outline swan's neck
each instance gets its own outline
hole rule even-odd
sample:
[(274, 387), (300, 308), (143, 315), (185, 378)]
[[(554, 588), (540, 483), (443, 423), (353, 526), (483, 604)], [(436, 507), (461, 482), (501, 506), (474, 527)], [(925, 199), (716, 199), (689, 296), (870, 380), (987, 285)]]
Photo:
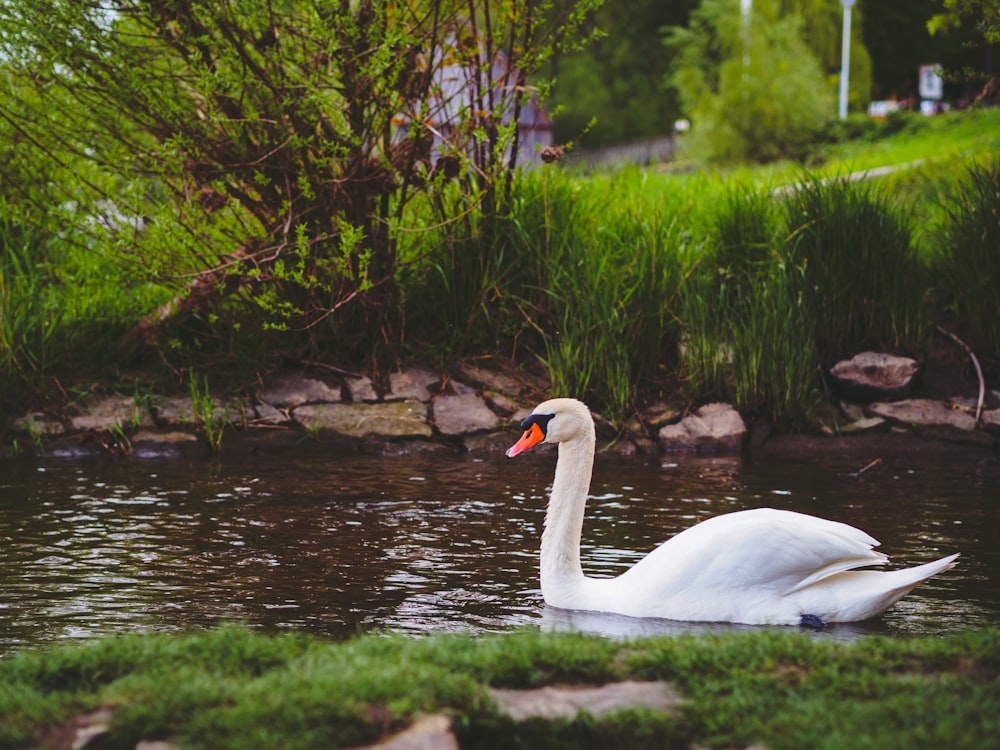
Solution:
[(595, 438), (592, 430), (570, 441), (560, 443), (557, 463), (541, 541), (540, 568), (542, 593), (547, 602), (560, 606), (584, 580), (580, 559), (580, 545), (587, 495), (590, 484), (594, 458)]

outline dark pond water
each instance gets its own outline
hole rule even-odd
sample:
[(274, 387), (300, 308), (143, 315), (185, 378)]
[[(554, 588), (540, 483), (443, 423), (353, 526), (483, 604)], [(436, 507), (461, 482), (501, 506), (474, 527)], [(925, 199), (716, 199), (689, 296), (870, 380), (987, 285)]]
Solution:
[[(219, 461), (20, 462), (0, 463), (0, 651), (126, 631), (191, 629), (237, 620), (268, 630), (301, 628), (322, 636), (340, 637), (375, 629), (414, 633), (503, 631), (524, 626), (630, 635), (725, 628), (562, 612), (545, 607), (537, 585), (537, 548), (555, 455), (540, 453), (515, 459), (432, 456), (411, 458), (288, 456)], [(598, 459), (584, 532), (583, 565), (591, 575), (615, 575), (664, 539), (703, 518), (744, 508), (768, 505), (807, 512), (855, 524), (875, 536), (896, 565), (916, 564), (959, 550), (960, 566), (918, 588), (879, 621), (828, 628), (823, 637), (854, 638), (869, 633), (926, 634), (996, 623), (1000, 612), (1000, 461), (979, 449), (887, 459), (859, 481), (849, 475), (866, 461), (839, 459)]]

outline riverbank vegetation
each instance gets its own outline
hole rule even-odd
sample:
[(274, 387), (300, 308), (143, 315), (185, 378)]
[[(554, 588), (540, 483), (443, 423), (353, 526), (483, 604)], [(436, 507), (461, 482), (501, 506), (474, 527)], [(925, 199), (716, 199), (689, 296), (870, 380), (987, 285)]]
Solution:
[[(334, 644), (298, 633), (270, 636), (235, 627), (223, 627), (191, 635), (163, 634), (127, 635), (9, 655), (0, 661), (0, 747), (9, 749), (56, 745), (79, 716), (103, 709), (108, 732), (100, 747), (133, 748), (141, 740), (168, 740), (185, 749), (259, 747), (307, 748), (359, 746), (407, 725), (419, 714), (446, 711), (462, 747), (674, 747), (865, 748), (932, 746), (974, 750), (993, 745), (1000, 731), (1000, 634), (994, 629), (939, 637), (894, 639), (871, 636), (849, 644), (784, 630), (760, 629), (745, 633), (620, 641), (577, 635), (547, 635), (534, 632), (478, 636), (441, 635), (418, 639), (373, 634)], [(600, 684), (627, 679), (663, 680), (675, 685), (683, 700), (675, 715), (625, 709), (598, 719), (584, 715), (551, 723), (536, 720), (517, 725), (498, 714), (487, 687), (524, 688), (555, 684)]]
[[(670, 390), (693, 402), (725, 397), (744, 411), (789, 428), (810, 428), (823, 397), (823, 368), (871, 346), (924, 357), (941, 324), (971, 345), (993, 381), (1000, 375), (1000, 325), (992, 311), (1000, 308), (997, 189), (1000, 167), (987, 156), (1000, 142), (1000, 112), (975, 111), (927, 120), (909, 117), (888, 137), (873, 128), (861, 138), (828, 146), (823, 164), (810, 171), (789, 164), (691, 173), (645, 169), (586, 175), (550, 165), (521, 174), (512, 184), (509, 213), (487, 218), (464, 190), (447, 191), (439, 202), (411, 201), (400, 230), (394, 362), (415, 359), (442, 365), (456, 358), (491, 354), (546, 372), (554, 392), (584, 396), (615, 422), (625, 420), (639, 399)], [(360, 325), (354, 314), (333, 314), (299, 327), (288, 301), (272, 290), (255, 301), (234, 295), (201, 314), (175, 320), (150, 350), (122, 349), (123, 336), (178, 292), (167, 276), (145, 273), (84, 231), (67, 230), (64, 216), (32, 224), (15, 216), (4, 223), (0, 307), (0, 366), (8, 416), (23, 400), (69, 402), (97, 387), (186, 390), (193, 373), (234, 389), (250, 387), (257, 376), (290, 361), (319, 360), (356, 370), (370, 365), (345, 326)], [(846, 177), (879, 163), (906, 167), (865, 181)], [(282, 273), (302, 274), (293, 253)]]
[[(0, 142), (3, 146), (0, 239), (0, 417), (17, 418), (31, 405), (60, 410), (96, 390), (127, 392), (250, 390), (270, 371), (312, 361), (370, 375), (379, 391), (400, 363), (445, 366), (459, 358), (486, 356), (547, 375), (553, 393), (580, 396), (619, 425), (645, 400), (678, 395), (692, 403), (720, 397), (783, 428), (812, 428), (824, 396), (824, 367), (867, 346), (923, 356), (941, 325), (972, 346), (993, 382), (1000, 372), (995, 241), (1000, 113), (977, 108), (928, 118), (906, 113), (814, 127), (795, 144), (794, 160), (744, 168), (679, 160), (666, 166), (593, 174), (551, 162), (520, 171), (511, 117), (532, 104), (530, 85), (554, 56), (583, 44), (594, 3), (567, 0), (536, 16), (532, 2), (476, 7), (439, 0), (418, 23), (373, 5), (331, 20), (308, 6), (277, 19), (263, 3), (240, 15), (214, 4), (189, 3), (166, 19), (158, 6), (136, 5), (118, 17), (102, 17), (88, 4), (15, 3), (4, 19), (4, 76), (0, 78)], [(454, 65), (468, 100), (454, 113), (425, 51)], [(864, 182), (847, 176), (858, 170), (903, 165), (908, 168)], [(508, 67), (496, 67), (493, 52), (523, 39)]]

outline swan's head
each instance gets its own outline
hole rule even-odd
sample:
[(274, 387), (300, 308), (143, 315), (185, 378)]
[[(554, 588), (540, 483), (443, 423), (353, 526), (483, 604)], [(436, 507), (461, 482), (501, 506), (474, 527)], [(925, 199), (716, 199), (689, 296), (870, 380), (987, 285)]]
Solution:
[(522, 437), (506, 452), (507, 457), (512, 458), (539, 443), (554, 443), (567, 442), (584, 435), (592, 435), (594, 430), (592, 415), (588, 407), (578, 400), (566, 398), (558, 398), (543, 402), (536, 407), (530, 416), (523, 421), (521, 425), (524, 430)]

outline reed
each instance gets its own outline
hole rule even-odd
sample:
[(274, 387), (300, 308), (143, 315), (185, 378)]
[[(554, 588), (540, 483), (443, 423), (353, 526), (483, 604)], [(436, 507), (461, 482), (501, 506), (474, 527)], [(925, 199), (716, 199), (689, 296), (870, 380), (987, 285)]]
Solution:
[[(514, 353), (528, 351), (547, 369), (554, 393), (589, 398), (614, 421), (630, 413), (637, 383), (647, 379), (665, 359), (671, 361), (677, 314), (673, 306), (679, 286), (685, 222), (680, 218), (693, 190), (672, 191), (637, 170), (587, 181), (556, 169), (546, 169), (523, 175), (514, 186), (510, 213), (487, 229), (477, 222), (468, 236), (456, 236), (455, 227), (446, 226), (423, 237), (428, 272), (408, 286), (406, 317), (411, 334), (420, 340), (430, 336), (451, 356), (484, 344)], [(415, 257), (422, 253), (411, 249), (406, 253)]]
[(47, 370), (52, 356), (52, 341), (59, 331), (62, 321), (49, 288), (50, 272), (45, 260), (44, 239), (36, 232), (8, 219), (0, 223), (0, 377), (10, 390), (13, 385), (32, 381)]
[(733, 187), (720, 201), (710, 221), (714, 229), (684, 295), (686, 383), (692, 400), (731, 399), (744, 412), (763, 416), (785, 427), (806, 427), (820, 400), (823, 367), (868, 348), (886, 348), (892, 351), (917, 349), (928, 328), (922, 305), (926, 276), (919, 262), (907, 216), (882, 192), (868, 183), (808, 178), (778, 199), (760, 187)]
[(619, 423), (633, 410), (637, 384), (652, 378), (661, 364), (674, 361), (677, 336), (677, 300), (683, 274), (686, 239), (679, 215), (690, 196), (683, 192), (658, 192), (634, 172), (589, 184), (589, 197), (560, 190), (549, 196), (557, 201), (571, 199), (576, 207), (576, 220), (571, 226), (555, 225), (547, 230), (551, 241), (543, 249), (538, 288), (528, 301), (545, 350), (537, 354), (548, 370), (554, 394), (579, 396), (598, 404), (608, 418)]
[(942, 197), (941, 206), (946, 218), (937, 227), (931, 238), (932, 250), (931, 266), (943, 307), (941, 317), (945, 326), (973, 347), (985, 361), (993, 375), (1000, 371), (1000, 159), (995, 158), (981, 164), (973, 164), (954, 190)]
[(786, 427), (803, 427), (818, 399), (814, 326), (802, 310), (802, 268), (787, 262), (780, 254), (780, 222), (776, 203), (768, 192), (740, 185), (730, 189), (714, 210), (713, 230), (685, 289), (683, 311), (685, 325), (684, 370), (688, 394), (692, 401), (723, 399), (733, 401), (742, 411), (765, 417)]
[(803, 269), (802, 312), (813, 320), (819, 359), (824, 366), (868, 348), (881, 348), (899, 352), (913, 351), (928, 329), (922, 302), (928, 277), (918, 261), (913, 232), (904, 208), (894, 204), (886, 193), (867, 181), (806, 179), (783, 200), (784, 241), (780, 251), (785, 264)]
[[(776, 192), (758, 183), (691, 176), (661, 176), (637, 169), (588, 178), (548, 169), (522, 176), (515, 187), (513, 209), (492, 235), (465, 238), (464, 255), (454, 254), (454, 241), (434, 266), (440, 279), (428, 297), (447, 296), (452, 289), (473, 288), (463, 301), (420, 306), (440, 316), (432, 328), (480, 333), (473, 338), (482, 343), (487, 332), (495, 347), (532, 351), (547, 371), (553, 394), (583, 397), (612, 421), (620, 424), (633, 410), (639, 386), (649, 389), (665, 373), (680, 373), (692, 403), (713, 398), (731, 400), (745, 413), (762, 416), (786, 428), (808, 426), (821, 399), (823, 368), (869, 347), (916, 354), (930, 329), (923, 305), (928, 276), (920, 260), (908, 211), (876, 184), (806, 175), (790, 190)], [(478, 276), (470, 286), (458, 260), (476, 263)], [(474, 250), (485, 242), (490, 248), (481, 258)]]
[(97, 379), (106, 383), (114, 378), (122, 358), (116, 344), (127, 326), (163, 301), (164, 289), (136, 278), (134, 269), (114, 260), (112, 251), (94, 243), (93, 237), (73, 225), (71, 216), (40, 216), (29, 222), (11, 218), (17, 215), (13, 209), (0, 223), (0, 384), (6, 396), (0, 400), (0, 417), (5, 410), (23, 413), (23, 401), (46, 398), (51, 392), (65, 400), (67, 393)]

